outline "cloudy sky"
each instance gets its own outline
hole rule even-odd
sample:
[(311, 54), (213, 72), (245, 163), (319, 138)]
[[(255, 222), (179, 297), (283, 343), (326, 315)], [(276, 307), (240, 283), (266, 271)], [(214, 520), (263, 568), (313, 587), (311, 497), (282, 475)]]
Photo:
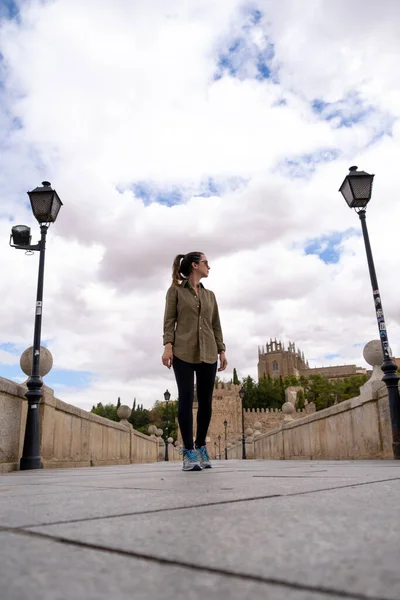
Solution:
[(31, 225), (34, 242), (40, 233), (30, 211), (26, 192), (48, 179), (65, 203), (48, 236), (42, 340), (54, 355), (54, 369), (44, 380), (64, 400), (86, 409), (100, 401), (131, 404), (134, 398), (148, 407), (168, 389), (176, 395), (173, 373), (161, 365), (164, 301), (175, 254), (198, 250), (206, 254), (212, 267), (206, 285), (216, 292), (230, 365), (224, 377), (230, 379), (235, 366), (240, 377), (257, 374), (257, 347), (271, 338), (295, 341), (313, 366), (353, 363), (366, 367), (362, 354), (364, 344), (378, 335), (359, 219), (337, 191), (351, 164), (375, 174), (373, 197), (368, 210), (368, 224), (393, 355), (400, 356), (400, 314), (398, 273), (400, 213), (399, 174), (400, 150), (400, 3), (396, 0), (257, 0), (253, 2), (234, 0), (52, 0), (0, 0), (0, 232), (1, 236), (0, 375), (19, 382), (24, 378), (18, 365), (21, 352), (32, 343), (38, 259), (7, 246), (12, 224)]

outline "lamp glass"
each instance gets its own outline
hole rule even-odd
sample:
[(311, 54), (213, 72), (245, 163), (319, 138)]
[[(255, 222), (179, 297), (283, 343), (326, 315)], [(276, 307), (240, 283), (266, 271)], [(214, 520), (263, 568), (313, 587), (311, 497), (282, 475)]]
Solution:
[(347, 176), (344, 181), (339, 191), (341, 192), (344, 198), (349, 206), (352, 207), (353, 200), (353, 196), (351, 187), (349, 181), (348, 176)]
[(371, 197), (373, 176), (365, 174), (366, 175), (349, 176), (350, 182), (353, 194), (354, 202), (353, 206), (360, 206), (362, 207), (367, 205)]
[(167, 389), (165, 393), (164, 391), (164, 398), (167, 403), (170, 399), (171, 394), (170, 394), (168, 390)]
[(33, 214), (39, 223), (51, 223), (55, 222), (62, 204), (62, 203), (56, 191), (51, 188), (49, 182), (43, 182), (43, 186), (35, 188), (32, 192), (28, 192), (32, 208)]
[(344, 180), (339, 190), (343, 196), (350, 208), (365, 208), (370, 200), (372, 192), (372, 187), (374, 176), (369, 174), (364, 171), (357, 171), (357, 167), (351, 167), (349, 173)]

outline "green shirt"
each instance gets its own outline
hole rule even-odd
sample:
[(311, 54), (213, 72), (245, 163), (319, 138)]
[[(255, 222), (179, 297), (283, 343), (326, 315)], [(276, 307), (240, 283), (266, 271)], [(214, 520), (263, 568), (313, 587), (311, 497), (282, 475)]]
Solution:
[(164, 345), (170, 342), (173, 346), (173, 354), (183, 361), (194, 363), (215, 363), (220, 352), (225, 351), (217, 303), (214, 293), (206, 289), (200, 282), (199, 293), (198, 297), (189, 282), (185, 280), (180, 286), (173, 285), (167, 290), (164, 320), (164, 334), (163, 339)]

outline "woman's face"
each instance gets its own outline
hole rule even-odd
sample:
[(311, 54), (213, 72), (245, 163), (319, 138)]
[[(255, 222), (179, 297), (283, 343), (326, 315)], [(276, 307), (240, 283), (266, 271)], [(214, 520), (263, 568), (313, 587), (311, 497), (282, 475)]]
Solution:
[(198, 264), (198, 270), (197, 268), (198, 274), (202, 277), (208, 277), (208, 276), (210, 268), (207, 258), (203, 253)]

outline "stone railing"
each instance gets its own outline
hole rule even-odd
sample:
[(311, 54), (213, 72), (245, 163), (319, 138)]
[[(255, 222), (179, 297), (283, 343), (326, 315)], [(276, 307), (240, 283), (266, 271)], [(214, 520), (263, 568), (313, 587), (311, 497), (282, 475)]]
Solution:
[[(119, 423), (98, 416), (66, 403), (54, 397), (52, 390), (44, 385), (44, 395), (40, 404), (39, 420), (40, 424), (40, 452), (44, 468), (93, 466), (154, 462), (158, 461), (158, 444), (156, 440), (133, 429), (124, 418)], [(26, 388), (11, 381), (0, 378), (0, 473), (19, 469), (19, 460), (22, 454), (27, 408), (25, 397)]]
[(378, 389), (366, 389), (357, 397), (343, 402), (300, 419), (285, 423), (275, 430), (259, 435), (254, 441), (254, 457), (258, 459), (303, 459), (339, 460), (352, 459), (393, 459), (392, 446), (392, 437), (386, 384), (379, 383)]

